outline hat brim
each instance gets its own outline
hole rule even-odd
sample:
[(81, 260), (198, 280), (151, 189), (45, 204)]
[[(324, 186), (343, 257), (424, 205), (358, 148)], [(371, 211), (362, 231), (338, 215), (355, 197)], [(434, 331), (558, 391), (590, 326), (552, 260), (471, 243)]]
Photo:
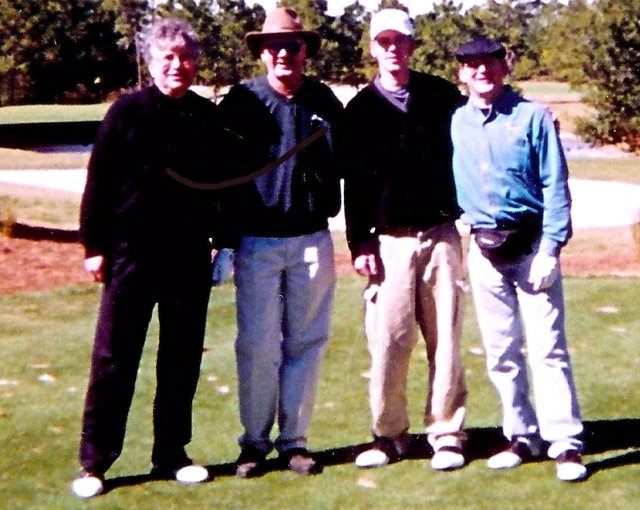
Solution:
[(261, 45), (263, 41), (276, 38), (289, 37), (293, 38), (297, 37), (301, 38), (305, 41), (307, 49), (307, 56), (313, 57), (317, 54), (321, 42), (321, 38), (318, 32), (314, 31), (293, 31), (272, 32), (250, 32), (245, 35), (245, 41), (253, 57), (258, 58), (261, 51)]

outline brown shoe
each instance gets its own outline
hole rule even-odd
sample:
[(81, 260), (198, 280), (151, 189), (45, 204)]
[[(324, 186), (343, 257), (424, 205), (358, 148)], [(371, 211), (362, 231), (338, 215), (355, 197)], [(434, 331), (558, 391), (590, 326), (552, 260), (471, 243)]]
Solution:
[(296, 473), (304, 476), (318, 474), (322, 472), (323, 468), (322, 464), (309, 453), (307, 449), (303, 448), (292, 448), (281, 453), (280, 458), (281, 462), (288, 467), (287, 468)]
[(243, 447), (236, 463), (236, 476), (240, 478), (254, 478), (263, 475), (266, 471), (266, 454), (253, 446)]

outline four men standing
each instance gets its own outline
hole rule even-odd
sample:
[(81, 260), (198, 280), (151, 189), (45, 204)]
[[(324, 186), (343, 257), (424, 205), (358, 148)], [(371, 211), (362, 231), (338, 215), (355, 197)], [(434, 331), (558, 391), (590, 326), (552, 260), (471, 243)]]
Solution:
[[(148, 63), (154, 86), (118, 100), (106, 116), (94, 147), (82, 207), (81, 235), (87, 252), (86, 268), (105, 284), (98, 323), (80, 447), (81, 473), (72, 488), (80, 498), (102, 493), (105, 472), (120, 454), (138, 366), (153, 306), (158, 303), (160, 326), (152, 460), (154, 472), (192, 483), (207, 479), (207, 469), (192, 464), (184, 449), (191, 435), (191, 405), (198, 377), (209, 289), (210, 240), (224, 239), (223, 195), (203, 194), (169, 179), (167, 169), (198, 181), (209, 181), (211, 144), (217, 145), (220, 165), (233, 166), (225, 155), (235, 143), (250, 148), (258, 176), (233, 196), (243, 198), (233, 220), (243, 235), (234, 256), (238, 331), (236, 350), (242, 433), (236, 475), (247, 479), (264, 473), (267, 454), (275, 447), (284, 466), (301, 475), (320, 473), (322, 466), (307, 450), (307, 431), (313, 410), (320, 363), (328, 340), (335, 275), (333, 248), (327, 220), (340, 210), (339, 178), (344, 177), (347, 236), (355, 270), (367, 278), (365, 327), (371, 360), (370, 399), (374, 444), (355, 459), (358, 467), (378, 467), (402, 458), (409, 448), (406, 388), (410, 357), (420, 331), (425, 340), (429, 372), (424, 423), (432, 450), (431, 468), (446, 471), (464, 466), (466, 390), (460, 352), (463, 271), (461, 241), (455, 223), (460, 214), (452, 170), (451, 128), (459, 203), (473, 229), (469, 266), (491, 377), (503, 398), (505, 435), (511, 442), (507, 449), (489, 460), (490, 468), (514, 467), (536, 453), (541, 437), (551, 443), (549, 455), (557, 459), (559, 479), (576, 480), (586, 475), (579, 456), (581, 424), (564, 336), (558, 253), (570, 235), (569, 202), (564, 157), (548, 117), (501, 85), (506, 75), (503, 47), (489, 40), (459, 47), (460, 79), (469, 86), (471, 102), (454, 113), (463, 100), (456, 86), (440, 78), (408, 69), (414, 45), (412, 21), (404, 11), (385, 8), (371, 18), (371, 53), (378, 63), (378, 76), (348, 104), (343, 118), (342, 106), (328, 87), (304, 75), (305, 59), (318, 53), (320, 34), (304, 29), (297, 13), (285, 7), (269, 12), (262, 30), (245, 36), (252, 54), (263, 61), (267, 74), (231, 88), (220, 108), (188, 91), (195, 75), (197, 45), (188, 25), (173, 19), (155, 24), (149, 37)], [(515, 316), (523, 314), (538, 397), (544, 399), (536, 416), (529, 403), (522, 355), (523, 331)], [(515, 168), (526, 180), (510, 179), (505, 168)], [(274, 441), (269, 437), (276, 420), (280, 431)], [(508, 331), (495, 327), (512, 323)]]

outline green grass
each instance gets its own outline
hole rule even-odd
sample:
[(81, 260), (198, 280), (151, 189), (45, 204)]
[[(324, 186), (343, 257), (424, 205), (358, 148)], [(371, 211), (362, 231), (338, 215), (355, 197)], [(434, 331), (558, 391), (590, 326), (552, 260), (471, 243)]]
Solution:
[(35, 188), (17, 187), (0, 183), (0, 223), (5, 222), (9, 219), (13, 219), (23, 223), (34, 225), (70, 229), (78, 228), (79, 220), (79, 214), (80, 196), (70, 193), (53, 191)]
[(57, 152), (53, 153), (22, 149), (13, 149), (0, 147), (0, 169), (6, 170), (37, 169), (71, 169), (86, 168), (90, 155), (89, 151), (83, 152)]
[(574, 178), (607, 181), (615, 181), (633, 184), (640, 184), (640, 157), (633, 158), (613, 159), (577, 159), (568, 161), (570, 173), (570, 177)]
[[(195, 403), (194, 436), (189, 451), (195, 459), (209, 464), (218, 475), (211, 483), (187, 488), (172, 482), (145, 481), (151, 446), (151, 416), (157, 324), (153, 321), (141, 368), (123, 455), (107, 474), (119, 486), (88, 504), (72, 497), (68, 486), (75, 473), (78, 435), (99, 291), (95, 286), (0, 297), (0, 344), (3, 354), (0, 358), (0, 484), (7, 507), (18, 509), (132, 508), (141, 509), (215, 508), (412, 509), (435, 508), (468, 509), (535, 509), (539, 508), (632, 509), (640, 499), (638, 480), (640, 462), (637, 413), (640, 403), (638, 391), (640, 354), (635, 341), (640, 335), (639, 281), (618, 279), (568, 279), (566, 283), (568, 330), (576, 377), (591, 450), (584, 458), (594, 472), (586, 482), (574, 485), (557, 482), (551, 461), (527, 465), (511, 472), (490, 472), (479, 457), (459, 472), (437, 473), (429, 469), (424, 458), (409, 460), (374, 471), (361, 471), (354, 467), (349, 447), (369, 441), (369, 414), (365, 373), (369, 365), (362, 328), (362, 278), (340, 277), (334, 310), (332, 339), (323, 364), (315, 413), (309, 433), (311, 447), (318, 451), (335, 451), (334, 463), (317, 477), (303, 478), (288, 472), (271, 472), (257, 480), (240, 480), (231, 475), (240, 427), (237, 415), (236, 383), (233, 341), (235, 332), (233, 287), (229, 284), (213, 291), (201, 380)], [(475, 443), (496, 433), (499, 416), (497, 397), (485, 374), (483, 356), (471, 353), (480, 345), (471, 305), (467, 307), (463, 346), (469, 393), (467, 426)], [(409, 390), (413, 434), (420, 434), (426, 370), (423, 348), (415, 348)]]
[(548, 81), (525, 81), (516, 83), (517, 87), (521, 89), (525, 97), (545, 102), (549, 101), (558, 102), (578, 102), (581, 98), (581, 92), (575, 90), (567, 83)]
[(0, 124), (43, 122), (77, 121), (92, 120), (101, 120), (109, 107), (110, 103), (98, 103), (100, 104), (77, 105), (57, 105), (53, 104), (41, 105), (10, 106), (0, 107)]

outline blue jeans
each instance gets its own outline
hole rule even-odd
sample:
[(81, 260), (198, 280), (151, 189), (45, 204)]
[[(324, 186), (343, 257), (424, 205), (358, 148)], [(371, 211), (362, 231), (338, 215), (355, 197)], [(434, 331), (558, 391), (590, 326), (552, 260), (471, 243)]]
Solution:
[[(583, 429), (564, 328), (564, 303), (562, 281), (560, 275), (550, 288), (536, 293), (528, 281), (531, 262), (539, 246), (534, 245), (534, 253), (520, 257), (511, 262), (493, 263), (481, 253), (473, 238), (469, 248), (468, 266), (478, 320), (485, 349), (488, 373), (501, 398), (503, 414), (503, 434), (510, 439), (519, 435), (538, 436), (550, 443), (549, 456), (554, 458), (569, 448), (582, 449), (582, 443), (577, 437)], [(530, 401), (526, 362), (523, 352), (524, 345), (531, 370), (535, 402), (535, 410)]]
[(235, 259), (235, 272), (238, 336), (236, 342), (236, 351), (239, 387), (240, 418), (245, 431), (238, 441), (242, 447), (251, 446), (268, 453), (274, 445), (269, 438), (277, 415), (279, 432), (274, 446), (281, 452), (296, 447), (306, 447), (306, 434), (314, 405), (320, 362), (328, 340), (331, 308), (335, 284), (335, 268), (332, 240), (328, 229), (308, 235), (286, 238), (244, 237)]

